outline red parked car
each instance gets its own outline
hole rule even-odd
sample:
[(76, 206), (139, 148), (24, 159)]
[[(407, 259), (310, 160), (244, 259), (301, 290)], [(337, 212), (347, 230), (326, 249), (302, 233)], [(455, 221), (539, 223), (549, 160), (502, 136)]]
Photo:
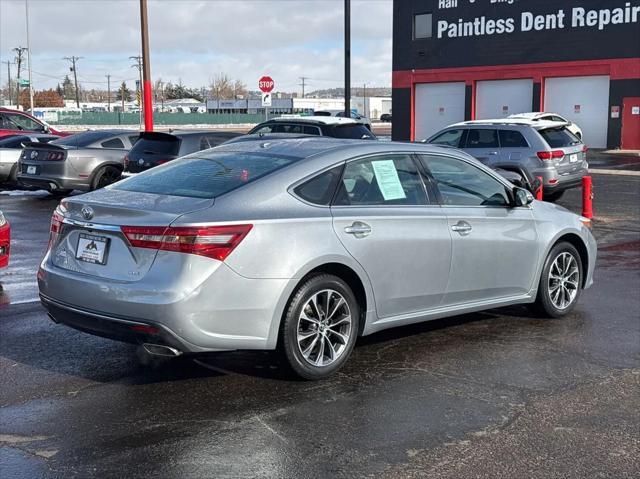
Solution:
[(69, 133), (59, 132), (42, 121), (25, 112), (0, 107), (0, 138), (9, 135), (24, 134), (25, 132), (48, 133), (60, 136), (68, 136)]
[(0, 210), (0, 268), (8, 266), (9, 261), (10, 247), (10, 225)]

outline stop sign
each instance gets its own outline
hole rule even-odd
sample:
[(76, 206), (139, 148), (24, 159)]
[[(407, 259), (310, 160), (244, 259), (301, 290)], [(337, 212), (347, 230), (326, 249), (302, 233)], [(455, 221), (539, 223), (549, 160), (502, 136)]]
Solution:
[(273, 79), (269, 76), (263, 76), (259, 81), (258, 85), (260, 90), (265, 93), (270, 93), (273, 89), (275, 84)]

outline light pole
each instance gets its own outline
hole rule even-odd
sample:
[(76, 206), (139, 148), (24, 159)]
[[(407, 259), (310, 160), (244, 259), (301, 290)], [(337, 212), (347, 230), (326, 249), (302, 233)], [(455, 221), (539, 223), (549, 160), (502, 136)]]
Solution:
[(350, 0), (344, 0), (344, 11), (345, 29), (344, 33), (345, 37), (344, 39), (345, 59), (345, 72), (344, 76), (345, 86), (345, 118), (351, 118), (350, 103), (350, 98), (351, 94), (350, 89), (350, 63), (351, 57), (350, 34)]
[(34, 96), (32, 82), (31, 54), (30, 40), (29, 23), (29, 15), (28, 0), (25, 0), (26, 27), (27, 41), (27, 53), (28, 65), (29, 85), (30, 107), (30, 111), (33, 116), (34, 110)]
[(153, 106), (151, 80), (149, 53), (148, 26), (147, 7), (147, 0), (140, 0), (141, 33), (142, 45), (143, 79), (143, 83), (142, 87), (143, 93), (144, 120), (145, 126), (145, 131), (153, 132)]

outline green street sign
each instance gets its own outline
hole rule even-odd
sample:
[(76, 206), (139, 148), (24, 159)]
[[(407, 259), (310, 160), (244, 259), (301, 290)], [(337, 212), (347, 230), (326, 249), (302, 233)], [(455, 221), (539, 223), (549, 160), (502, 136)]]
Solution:
[(28, 87), (29, 85), (29, 80), (27, 79), (18, 78), (18, 85), (24, 87)]

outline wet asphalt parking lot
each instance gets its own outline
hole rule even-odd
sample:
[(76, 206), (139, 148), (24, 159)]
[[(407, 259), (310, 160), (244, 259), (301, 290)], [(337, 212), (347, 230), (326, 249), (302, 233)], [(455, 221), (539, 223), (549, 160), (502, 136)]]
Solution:
[[(46, 245), (50, 215), (57, 202), (43, 193), (0, 195), (0, 207), (11, 221), (14, 241), (11, 267), (1, 272), (0, 319), (0, 478), (134, 477), (183, 478), (251, 477), (534, 478), (632, 478), (640, 475), (640, 176), (595, 174), (595, 232), (600, 248), (594, 287), (585, 291), (575, 312), (563, 320), (535, 319), (526, 309), (517, 307), (463, 316), (392, 330), (361, 339), (346, 367), (328, 381), (300, 382), (288, 376), (275, 353), (237, 352), (181, 359), (159, 364), (142, 364), (134, 346), (90, 336), (51, 322), (36, 301), (35, 270)], [(559, 203), (579, 213), (580, 192), (571, 190)]]

